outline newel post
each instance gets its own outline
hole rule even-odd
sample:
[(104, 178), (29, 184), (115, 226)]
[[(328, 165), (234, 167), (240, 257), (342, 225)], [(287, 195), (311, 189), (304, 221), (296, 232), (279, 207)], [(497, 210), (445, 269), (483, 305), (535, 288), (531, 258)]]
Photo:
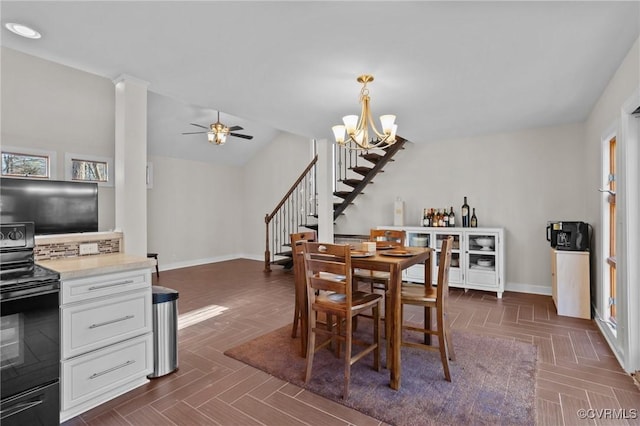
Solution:
[(270, 261), (269, 239), (269, 214), (266, 214), (265, 217), (266, 232), (265, 245), (265, 249), (264, 272), (271, 272)]

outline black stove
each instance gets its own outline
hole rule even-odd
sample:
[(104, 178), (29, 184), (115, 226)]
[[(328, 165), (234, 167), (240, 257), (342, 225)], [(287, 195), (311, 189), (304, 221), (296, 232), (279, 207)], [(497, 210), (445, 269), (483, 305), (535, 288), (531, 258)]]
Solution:
[(0, 359), (1, 392), (0, 407), (0, 422), (2, 426), (39, 425), (58, 425), (60, 406), (59, 384), (60, 372), (60, 324), (59, 301), (60, 277), (57, 272), (35, 264), (33, 250), (35, 245), (34, 222), (0, 224), (0, 335), (2, 339), (2, 355)]

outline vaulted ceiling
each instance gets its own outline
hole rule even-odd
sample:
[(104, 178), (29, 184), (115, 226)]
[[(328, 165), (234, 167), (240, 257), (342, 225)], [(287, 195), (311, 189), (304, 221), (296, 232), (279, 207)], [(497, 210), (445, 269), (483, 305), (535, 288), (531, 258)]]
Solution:
[[(3, 1), (0, 5), (2, 23), (17, 22), (32, 26), (44, 34), (41, 40), (27, 40), (3, 30), (1, 45), (112, 79), (124, 73), (149, 82), (149, 152), (155, 154), (240, 164), (281, 130), (307, 137), (332, 139), (331, 126), (340, 122), (343, 115), (359, 113), (357, 75), (371, 72), (376, 80), (369, 85), (373, 114), (396, 113), (400, 135), (414, 143), (584, 121), (640, 32), (639, 2), (587, 1), (514, 2), (358, 1), (172, 1)], [(204, 135), (184, 136), (180, 133), (196, 130), (189, 122), (207, 125), (215, 121), (217, 109), (226, 125), (239, 125), (256, 137), (251, 141), (231, 138), (223, 147), (209, 146)]]

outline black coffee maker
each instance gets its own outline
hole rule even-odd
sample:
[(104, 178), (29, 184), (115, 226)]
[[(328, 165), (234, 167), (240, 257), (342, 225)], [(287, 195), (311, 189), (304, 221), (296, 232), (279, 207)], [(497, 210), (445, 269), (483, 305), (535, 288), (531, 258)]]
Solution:
[(590, 251), (589, 224), (577, 221), (549, 221), (546, 228), (546, 237), (552, 247), (558, 250), (577, 251)]

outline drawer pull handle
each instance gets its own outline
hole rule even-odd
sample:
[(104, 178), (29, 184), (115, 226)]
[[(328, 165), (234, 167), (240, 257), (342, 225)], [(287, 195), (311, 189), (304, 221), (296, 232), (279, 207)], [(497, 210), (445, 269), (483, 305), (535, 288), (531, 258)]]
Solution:
[(118, 322), (119, 322), (134, 318), (134, 315), (128, 315), (123, 317), (111, 320), (96, 324), (89, 325), (89, 329), (92, 329), (111, 324)]
[(134, 283), (134, 280), (124, 280), (126, 281), (121, 281), (113, 283), (106, 284), (104, 285), (100, 285), (89, 287), (88, 291), (98, 290), (106, 288), (118, 286), (131, 284)]
[(90, 376), (89, 379), (94, 379), (101, 376), (125, 367), (134, 363), (135, 363), (135, 360), (129, 360), (124, 363), (98, 373), (95, 373)]

